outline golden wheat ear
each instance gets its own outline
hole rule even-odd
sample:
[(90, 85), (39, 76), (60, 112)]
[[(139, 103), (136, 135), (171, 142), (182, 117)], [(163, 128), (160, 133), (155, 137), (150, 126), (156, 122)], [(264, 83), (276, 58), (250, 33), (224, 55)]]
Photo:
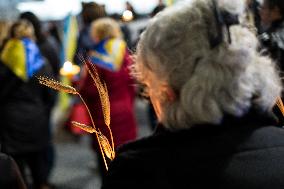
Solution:
[(89, 133), (92, 133), (97, 132), (94, 128), (88, 125), (87, 125), (73, 121), (72, 122), (71, 121), (72, 125), (77, 127)]
[[(94, 64), (86, 62), (85, 63), (87, 67), (88, 71), (92, 78), (96, 87), (98, 90), (101, 102), (102, 109), (105, 123), (109, 128), (110, 125), (110, 105), (108, 92), (107, 88), (106, 83), (101, 81), (97, 70)], [(91, 62), (90, 57), (88, 61)]]
[(281, 98), (279, 96), (276, 101), (276, 104), (280, 110), (283, 116), (284, 116), (284, 106)]
[(98, 134), (99, 138), (99, 142), (100, 142), (104, 151), (104, 152), (109, 159), (112, 160), (115, 158), (115, 152), (111, 146), (107, 138), (99, 131)]
[(66, 85), (60, 82), (53, 79), (51, 79), (47, 77), (43, 76), (41, 76), (37, 77), (37, 78), (40, 84), (44, 85), (55, 90), (61, 91), (64, 92), (71, 94), (77, 95), (78, 93), (75, 88), (68, 85)]
[[(99, 76), (98, 72), (94, 64), (86, 62), (85, 63), (89, 73), (91, 76), (97, 89), (99, 93), (99, 98), (100, 96), (102, 110), (104, 118), (104, 121), (109, 130), (110, 135), (112, 144), (112, 150), (114, 153), (114, 142), (112, 132), (110, 126), (110, 104), (108, 92), (107, 87), (105, 82), (102, 83)], [(89, 58), (89, 62), (91, 61)]]

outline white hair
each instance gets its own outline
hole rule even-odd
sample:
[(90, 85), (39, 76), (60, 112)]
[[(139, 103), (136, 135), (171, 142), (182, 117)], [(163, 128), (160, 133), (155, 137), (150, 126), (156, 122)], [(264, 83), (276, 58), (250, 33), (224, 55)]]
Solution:
[[(264, 111), (270, 111), (281, 92), (281, 83), (275, 68), (274, 64), (270, 59), (259, 54), (256, 49), (258, 44), (256, 37), (248, 29), (238, 25), (230, 26), (231, 44), (225, 38), (216, 48), (211, 48), (209, 40), (209, 33), (216, 34), (217, 28), (211, 1), (205, 0), (194, 0), (190, 3), (181, 3), (166, 9), (153, 18), (147, 28), (142, 34), (138, 46), (136, 67), (141, 64), (161, 78), (168, 82), (177, 95), (177, 99), (172, 103), (168, 103), (164, 109), (164, 118), (163, 122), (166, 127), (174, 129), (189, 127), (193, 125), (206, 123), (219, 124), (225, 114), (237, 116), (242, 116), (248, 112), (252, 107)], [(235, 14), (242, 11), (242, 3), (227, 3), (230, 2), (238, 2), (235, 0), (220, 0), (219, 7)]]

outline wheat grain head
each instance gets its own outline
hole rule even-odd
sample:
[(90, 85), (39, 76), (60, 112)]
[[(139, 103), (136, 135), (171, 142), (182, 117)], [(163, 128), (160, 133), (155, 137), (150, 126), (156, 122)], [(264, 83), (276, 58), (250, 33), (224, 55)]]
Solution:
[(79, 123), (75, 121), (70, 122), (73, 123), (71, 124), (89, 133), (92, 133), (97, 132), (94, 128), (88, 125), (87, 125), (80, 123)]
[(61, 91), (64, 92), (71, 94), (77, 95), (78, 93), (75, 88), (68, 85), (66, 85), (53, 79), (51, 79), (47, 77), (43, 76), (41, 76), (37, 77), (37, 78), (40, 84), (44, 85), (55, 90)]

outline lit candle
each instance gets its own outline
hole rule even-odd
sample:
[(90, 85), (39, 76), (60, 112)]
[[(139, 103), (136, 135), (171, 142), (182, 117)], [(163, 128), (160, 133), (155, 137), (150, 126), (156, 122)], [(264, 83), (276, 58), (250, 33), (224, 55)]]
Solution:
[(60, 74), (64, 76), (73, 76), (79, 73), (80, 71), (80, 67), (76, 65), (73, 65), (72, 62), (68, 61), (66, 61), (63, 65), (63, 66), (60, 70)]

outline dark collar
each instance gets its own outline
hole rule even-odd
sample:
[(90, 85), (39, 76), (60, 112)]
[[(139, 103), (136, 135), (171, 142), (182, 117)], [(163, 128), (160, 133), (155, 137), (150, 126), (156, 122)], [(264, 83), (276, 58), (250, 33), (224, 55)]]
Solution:
[[(252, 110), (243, 116), (235, 116), (228, 114), (225, 115), (221, 123), (219, 124), (211, 124), (207, 123), (194, 125), (188, 129), (185, 130), (198, 130), (203, 129), (201, 130), (207, 129), (212, 130), (210, 129), (217, 130), (221, 130), (225, 128), (230, 128), (247, 127), (249, 126), (250, 128), (257, 127), (269, 126), (273, 125), (277, 125), (277, 119), (273, 115), (272, 113), (262, 112), (254, 110)], [(165, 132), (172, 132), (167, 129), (160, 123), (161, 124), (158, 124), (155, 130), (154, 135), (158, 135)]]

